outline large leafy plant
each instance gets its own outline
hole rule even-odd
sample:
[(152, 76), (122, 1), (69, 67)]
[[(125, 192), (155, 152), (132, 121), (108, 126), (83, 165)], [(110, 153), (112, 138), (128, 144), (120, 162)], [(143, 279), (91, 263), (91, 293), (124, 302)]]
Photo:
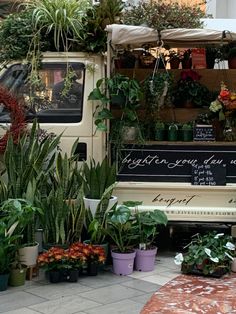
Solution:
[(132, 216), (131, 209), (128, 207), (124, 205), (120, 205), (116, 206), (112, 206), (114, 207), (107, 213), (107, 231), (106, 229), (107, 234), (112, 240), (115, 245), (118, 252), (122, 253), (129, 252), (132, 248), (132, 241), (137, 237), (134, 233), (134, 229), (132, 221)]
[(166, 214), (162, 211), (157, 209), (155, 210), (141, 211), (136, 208), (134, 214), (134, 225), (137, 236), (139, 247), (141, 249), (145, 249), (143, 250), (149, 249), (152, 245), (159, 231), (158, 230), (158, 226), (162, 225), (166, 226), (166, 225), (168, 221)]

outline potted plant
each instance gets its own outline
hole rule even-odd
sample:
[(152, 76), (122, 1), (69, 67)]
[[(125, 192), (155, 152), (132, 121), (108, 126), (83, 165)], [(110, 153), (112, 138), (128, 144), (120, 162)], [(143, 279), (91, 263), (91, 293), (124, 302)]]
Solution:
[(153, 243), (158, 233), (158, 226), (162, 225), (166, 226), (168, 220), (166, 215), (163, 211), (159, 210), (147, 210), (142, 211), (137, 207), (143, 203), (141, 202), (125, 202), (126, 205), (130, 206), (135, 208), (134, 215), (134, 221), (133, 223), (137, 237), (136, 242), (138, 239), (138, 248), (136, 249), (135, 264), (135, 269), (139, 271), (152, 271), (154, 268), (155, 257), (157, 252), (157, 247)]
[(191, 70), (187, 70), (181, 71), (181, 77), (177, 84), (174, 88), (173, 93), (174, 103), (176, 107), (183, 107), (187, 108), (200, 107), (208, 106), (209, 104), (210, 99), (211, 95), (208, 89), (205, 85), (201, 84), (200, 81), (201, 76), (195, 71), (190, 69)]
[(181, 129), (182, 133), (182, 137), (183, 141), (192, 141), (193, 137), (193, 124), (189, 122), (183, 124)]
[(178, 131), (179, 127), (178, 127), (177, 123), (172, 122), (172, 123), (169, 124), (168, 129), (168, 141), (177, 141), (178, 139)]
[(219, 48), (212, 46), (206, 46), (205, 50), (206, 52), (206, 64), (208, 69), (213, 69), (215, 64), (215, 59), (219, 57), (220, 57), (221, 52), (220, 52)]
[(50, 282), (55, 283), (62, 281), (76, 282), (78, 279), (78, 274), (84, 264), (85, 260), (84, 256), (81, 250), (76, 246), (71, 245), (68, 249), (64, 249), (59, 247), (52, 247), (47, 251), (40, 254), (37, 259), (37, 265), (42, 268), (46, 270), (46, 274), (47, 274)]
[[(141, 86), (137, 80), (120, 74), (116, 74), (110, 78), (104, 78), (97, 81), (95, 89), (90, 94), (88, 98), (89, 100), (100, 101), (100, 105), (97, 106), (97, 110), (95, 112), (95, 124), (100, 131), (107, 131), (107, 121), (110, 120), (114, 124), (112, 129), (114, 130), (111, 135), (111, 140), (116, 147), (120, 147), (127, 140), (135, 140), (138, 136), (141, 137), (137, 109), (139, 107), (142, 94)], [(119, 116), (117, 120), (109, 108), (112, 105), (118, 106), (119, 110)], [(124, 137), (128, 132), (131, 127), (132, 137), (124, 138)]]
[(115, 247), (111, 250), (111, 254), (113, 262), (113, 272), (118, 275), (128, 275), (132, 273), (134, 264), (135, 252), (131, 244), (135, 237), (133, 230), (131, 209), (124, 205), (112, 206), (111, 210), (107, 214), (107, 228), (106, 232), (113, 242)]
[(187, 50), (183, 50), (185, 51), (183, 52), (181, 57), (182, 69), (191, 69), (192, 65), (191, 50), (192, 49), (185, 49)]
[(21, 235), (21, 239), (19, 242), (19, 246), (21, 246), (18, 251), (19, 253), (19, 261), (28, 266), (32, 266), (36, 265), (36, 261), (38, 253), (38, 244), (35, 240), (35, 227), (36, 215), (42, 215), (43, 212), (42, 209), (35, 206), (30, 202), (25, 199), (8, 199), (2, 203), (1, 208), (2, 212), (8, 216), (4, 218), (7, 219), (9, 224), (17, 223), (17, 226), (14, 231), (14, 234), (18, 234)]
[(75, 243), (70, 246), (71, 251), (72, 250), (78, 250), (82, 252), (83, 254), (83, 258), (86, 265), (88, 275), (93, 276), (97, 275), (98, 271), (98, 266), (105, 263), (106, 257), (104, 248), (100, 246), (90, 244), (81, 246), (81, 243)]
[(235, 250), (235, 245), (232, 243), (233, 241), (232, 237), (223, 233), (210, 232), (206, 234), (197, 234), (193, 236), (192, 241), (184, 248), (187, 250), (185, 254), (180, 253), (175, 256), (175, 262), (177, 265), (181, 265), (181, 271), (186, 274), (192, 274), (209, 276), (216, 277), (220, 277), (224, 274), (230, 271), (233, 258)]
[(155, 140), (159, 141), (163, 141), (165, 136), (165, 123), (163, 121), (159, 120), (155, 123)]
[(168, 57), (168, 61), (170, 65), (170, 68), (173, 69), (178, 69), (180, 64), (181, 59), (181, 55), (177, 50), (171, 49), (169, 51)]
[(172, 92), (174, 84), (174, 78), (172, 73), (166, 72), (157, 71), (157, 72), (149, 76), (145, 79), (143, 84), (146, 108), (145, 106), (145, 121), (147, 121), (147, 128), (150, 129), (155, 123), (155, 122), (160, 120), (160, 111), (166, 106), (170, 106), (172, 102)]
[(16, 257), (14, 261), (11, 265), (11, 267), (9, 277), (9, 285), (12, 286), (20, 286), (25, 284), (26, 275), (27, 269), (27, 265), (22, 264), (19, 259), (19, 256), (16, 252)]
[(15, 228), (17, 227), (18, 223), (19, 222), (15, 222), (12, 224), (7, 224), (1, 217), (0, 224), (0, 291), (3, 291), (7, 289), (10, 270), (12, 262), (14, 262), (15, 258), (15, 254), (17, 250), (17, 247), (16, 242), (20, 235), (14, 235)]
[(83, 187), (85, 198), (84, 196), (85, 207), (90, 210), (93, 216), (95, 215), (98, 206), (101, 201), (102, 196), (105, 202), (105, 195), (109, 202), (108, 209), (112, 207), (117, 201), (117, 197), (112, 195), (116, 180), (116, 165), (114, 162), (111, 166), (106, 156), (101, 163), (97, 161), (96, 163), (94, 159), (90, 159), (89, 164), (84, 161), (82, 172)]
[[(107, 217), (106, 213), (114, 204), (112, 206), (110, 199), (111, 192), (113, 189), (115, 184), (112, 185), (106, 189), (101, 198), (101, 199), (94, 210), (95, 210), (93, 215), (91, 211), (87, 211), (86, 224), (88, 226), (88, 230), (89, 240), (85, 240), (84, 243), (91, 244), (102, 247), (104, 249), (105, 253), (105, 257), (107, 261), (107, 259), (109, 248), (109, 244), (106, 238), (107, 222)], [(116, 197), (116, 201), (117, 203), (117, 199)]]

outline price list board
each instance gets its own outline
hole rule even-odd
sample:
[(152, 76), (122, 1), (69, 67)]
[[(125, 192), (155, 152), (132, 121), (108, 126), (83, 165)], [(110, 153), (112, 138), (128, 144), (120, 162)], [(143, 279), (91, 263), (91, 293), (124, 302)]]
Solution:
[(226, 166), (225, 164), (221, 165), (211, 165), (197, 164), (192, 166), (192, 185), (208, 185), (213, 186), (222, 185), (226, 185)]

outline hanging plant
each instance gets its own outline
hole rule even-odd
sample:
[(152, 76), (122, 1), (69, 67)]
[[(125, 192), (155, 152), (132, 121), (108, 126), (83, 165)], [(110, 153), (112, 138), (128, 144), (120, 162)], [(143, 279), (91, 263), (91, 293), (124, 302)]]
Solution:
[(4, 153), (7, 143), (9, 136), (11, 135), (14, 143), (17, 143), (20, 136), (25, 129), (26, 128), (26, 124), (24, 111), (22, 107), (14, 96), (11, 95), (5, 88), (1, 87), (0, 88), (0, 102), (4, 107), (8, 112), (9, 110), (11, 120), (11, 124), (10, 128), (6, 131), (5, 135), (0, 139), (0, 153)]

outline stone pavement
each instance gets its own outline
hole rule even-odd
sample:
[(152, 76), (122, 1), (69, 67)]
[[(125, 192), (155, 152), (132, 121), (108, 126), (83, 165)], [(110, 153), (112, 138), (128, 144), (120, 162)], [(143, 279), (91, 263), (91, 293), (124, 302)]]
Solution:
[(34, 277), (32, 281), (26, 281), (25, 286), (15, 287), (10, 287), (5, 291), (0, 293), (0, 313), (15, 314), (40, 314), (38, 313), (50, 314), (54, 313), (61, 314), (139, 314), (146, 303), (159, 288), (180, 274), (180, 268), (174, 264), (174, 253), (163, 253), (157, 253), (155, 268), (153, 272), (141, 272), (135, 271), (131, 276), (118, 276), (113, 274), (109, 268), (101, 272), (96, 276), (85, 276), (79, 277), (78, 283), (69, 283), (65, 282), (53, 284), (48, 282), (45, 278), (44, 273), (40, 271), (39, 277)]

